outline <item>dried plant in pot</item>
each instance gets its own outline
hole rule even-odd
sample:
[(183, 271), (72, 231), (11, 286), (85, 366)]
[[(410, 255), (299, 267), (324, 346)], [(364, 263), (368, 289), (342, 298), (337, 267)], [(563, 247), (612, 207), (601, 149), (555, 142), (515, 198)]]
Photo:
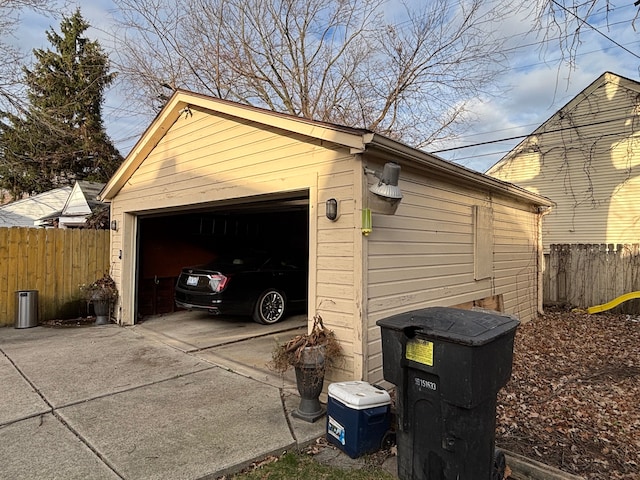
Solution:
[(92, 303), (96, 317), (96, 324), (101, 325), (109, 323), (112, 309), (118, 297), (118, 292), (114, 279), (106, 272), (103, 277), (87, 285), (82, 285), (80, 288), (87, 303)]
[(342, 356), (342, 349), (333, 331), (325, 328), (321, 317), (317, 314), (313, 319), (313, 327), (309, 333), (295, 336), (283, 344), (279, 344), (273, 352), (270, 366), (273, 370), (283, 373), (291, 367), (295, 368), (297, 388), (301, 398), (300, 406), (291, 414), (295, 417), (311, 423), (324, 416), (325, 411), (319, 401), (319, 397), (322, 391), (326, 367), (334, 365)]

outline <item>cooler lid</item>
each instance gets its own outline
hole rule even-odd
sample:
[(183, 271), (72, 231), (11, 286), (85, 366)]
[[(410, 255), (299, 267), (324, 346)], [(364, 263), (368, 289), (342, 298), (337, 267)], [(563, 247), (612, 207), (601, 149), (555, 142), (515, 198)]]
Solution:
[(331, 383), (328, 388), (328, 393), (329, 397), (339, 400), (344, 404), (352, 408), (359, 410), (387, 405), (391, 403), (390, 395), (386, 390), (378, 388), (364, 381), (351, 381), (347, 382), (341, 382)]
[(421, 336), (472, 346), (484, 345), (499, 337), (516, 329), (520, 322), (513, 317), (503, 313), (461, 309), (445, 307), (430, 307), (399, 314), (377, 321), (377, 325), (381, 327), (404, 332), (408, 337)]

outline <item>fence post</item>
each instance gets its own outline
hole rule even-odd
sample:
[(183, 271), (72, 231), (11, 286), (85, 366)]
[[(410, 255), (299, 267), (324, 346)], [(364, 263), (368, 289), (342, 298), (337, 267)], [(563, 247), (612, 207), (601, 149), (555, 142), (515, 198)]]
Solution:
[(557, 253), (558, 255), (557, 259), (558, 265), (558, 274), (557, 287), (558, 285), (557, 301), (562, 302), (567, 302), (567, 272), (569, 261), (569, 252), (568, 245), (558, 245)]

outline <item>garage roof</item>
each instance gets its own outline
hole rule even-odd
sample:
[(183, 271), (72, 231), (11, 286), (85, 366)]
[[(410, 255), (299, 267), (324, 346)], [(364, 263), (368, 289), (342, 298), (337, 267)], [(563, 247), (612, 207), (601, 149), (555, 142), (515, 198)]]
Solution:
[(365, 129), (359, 129), (311, 120), (216, 98), (205, 95), (178, 89), (143, 134), (119, 168), (106, 185), (98, 198), (103, 201), (109, 201), (115, 197), (127, 181), (175, 122), (183, 115), (188, 115), (192, 106), (270, 126), (309, 137), (326, 141), (349, 148), (353, 154), (370, 152), (401, 165), (412, 165), (418, 168), (426, 168), (431, 176), (444, 176), (459, 183), (471, 184), (477, 188), (503, 193), (535, 205), (548, 207), (553, 204), (550, 200), (509, 183), (494, 178), (453, 163)]

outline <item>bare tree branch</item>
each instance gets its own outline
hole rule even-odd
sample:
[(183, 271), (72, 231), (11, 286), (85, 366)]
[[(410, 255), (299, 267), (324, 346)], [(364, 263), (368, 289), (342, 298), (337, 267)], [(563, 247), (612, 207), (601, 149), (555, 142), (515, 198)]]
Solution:
[[(529, 5), (534, 19), (532, 31), (536, 31), (542, 42), (542, 48), (556, 44), (561, 54), (561, 63), (566, 64), (572, 72), (576, 67), (576, 56), (581, 45), (585, 31), (591, 29), (599, 33), (620, 47), (637, 57), (639, 56), (617, 43), (603, 32), (591, 25), (590, 21), (593, 16), (603, 17), (607, 26), (609, 26), (610, 17), (615, 7), (610, 0), (563, 1), (553, 0), (537, 0)], [(630, 22), (634, 29), (640, 10), (636, 9)], [(629, 5), (620, 5), (621, 8)]]
[(22, 14), (26, 9), (43, 14), (53, 15), (53, 0), (0, 0), (0, 109), (19, 112), (24, 110), (24, 90), (22, 84), (22, 67), (26, 62), (27, 57), (30, 52), (22, 52), (10, 42), (11, 38), (15, 38)]
[[(138, 93), (138, 103), (157, 106), (163, 83), (170, 82), (176, 86), (239, 102), (307, 118), (365, 128), (424, 147), (434, 141), (451, 135), (462, 120), (466, 105), (457, 99), (490, 94), (503, 70), (502, 40), (494, 34), (500, 20), (511, 12), (510, 2), (477, 0), (413, 2), (405, 4), (383, 0), (185, 0), (114, 0), (120, 9), (125, 40), (118, 47), (119, 56), (115, 61), (122, 77), (133, 86), (129, 91)], [(398, 20), (391, 20), (390, 6)]]

